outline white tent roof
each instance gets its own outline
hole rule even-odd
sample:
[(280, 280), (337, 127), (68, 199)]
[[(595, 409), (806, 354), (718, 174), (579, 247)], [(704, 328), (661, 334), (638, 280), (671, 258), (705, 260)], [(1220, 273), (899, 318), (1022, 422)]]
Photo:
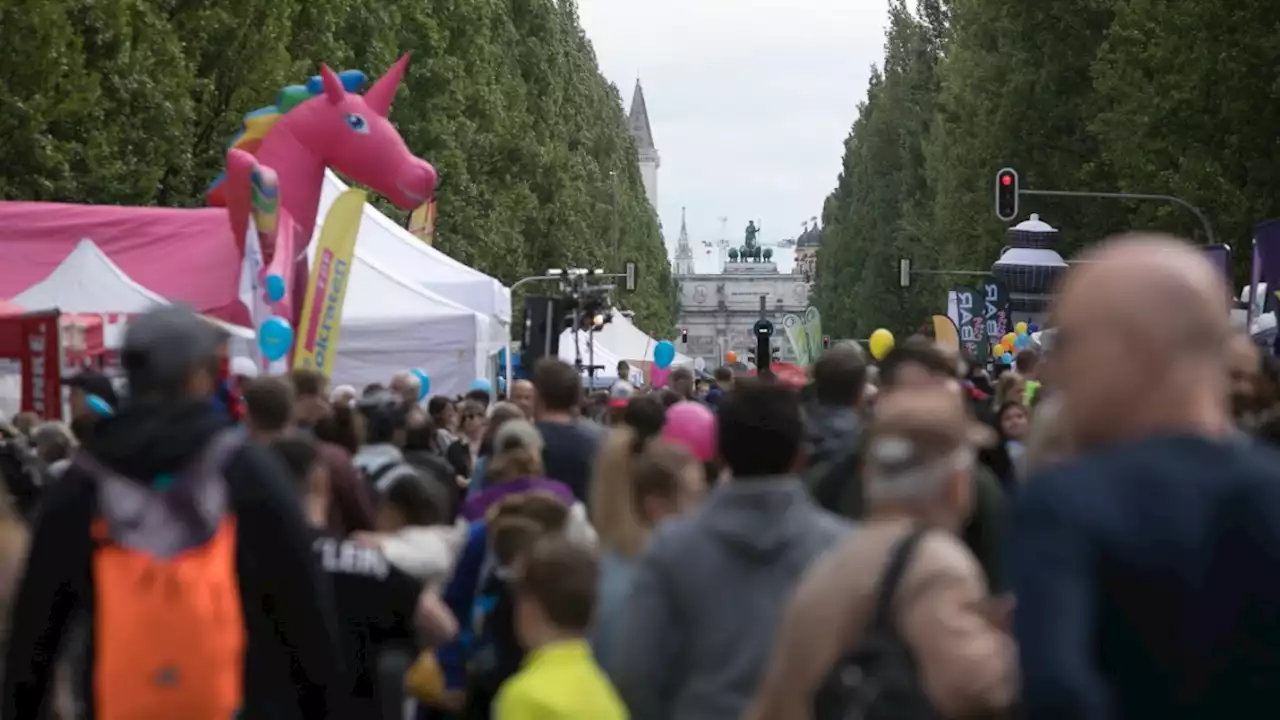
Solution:
[(101, 251), (93, 241), (83, 238), (63, 261), (45, 278), (13, 298), (12, 302), (26, 308), (57, 309), (66, 313), (105, 314), (136, 314), (169, 304), (167, 300), (131, 279)]
[[(356, 254), (388, 268), (394, 268), (399, 277), (418, 285), (467, 308), (505, 324), (511, 323), (511, 293), (498, 280), (470, 267), (421, 241), (370, 205), (366, 204), (357, 240)], [(336, 198), (348, 188), (333, 172), (326, 171), (317, 217), (323, 218)], [(318, 222), (315, 231), (317, 238), (323, 224)]]
[[(55, 309), (69, 314), (124, 315), (144, 313), (152, 309), (170, 304), (168, 300), (133, 280), (106, 255), (92, 240), (82, 239), (48, 276), (16, 296), (10, 301), (24, 308), (37, 309)], [(211, 319), (210, 320), (235, 336), (251, 338), (255, 336), (253, 330)]]
[[(654, 348), (659, 341), (651, 337), (634, 325), (630, 319), (615, 310), (611, 321), (595, 333), (598, 344), (607, 349), (613, 354), (632, 363), (643, 362), (654, 362)], [(691, 365), (693, 361), (691, 357), (677, 352), (673, 365)]]
[(354, 260), (345, 298), (334, 376), (335, 382), (359, 385), (375, 382), (386, 383), (394, 373), (414, 368), (422, 368), (430, 377), (432, 394), (453, 394), (465, 392), (476, 378), (485, 376), (490, 319), (401, 277), (383, 265), (357, 255)]

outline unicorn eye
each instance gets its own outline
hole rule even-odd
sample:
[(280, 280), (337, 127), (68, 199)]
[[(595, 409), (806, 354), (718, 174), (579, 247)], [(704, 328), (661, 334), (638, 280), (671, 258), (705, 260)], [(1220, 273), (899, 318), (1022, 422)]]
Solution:
[(346, 123), (351, 130), (358, 133), (366, 134), (370, 131), (366, 120), (361, 114), (351, 113), (345, 116)]

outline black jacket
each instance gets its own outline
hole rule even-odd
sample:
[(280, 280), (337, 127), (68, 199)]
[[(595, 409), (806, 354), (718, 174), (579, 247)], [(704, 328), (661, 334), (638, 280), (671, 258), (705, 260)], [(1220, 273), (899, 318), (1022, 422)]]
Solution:
[[(311, 538), (296, 497), (276, 459), (259, 445), (245, 444), (225, 465), (224, 472), (237, 522), (237, 568), (247, 636), (244, 718), (306, 717), (315, 718), (345, 717), (342, 708), (348, 700), (342, 657), (335, 624), (331, 586), (323, 579), (312, 555)], [(94, 618), (90, 524), (95, 511), (96, 488), (93, 477), (74, 465), (46, 493), (35, 521), (26, 570), (16, 596), (6, 657), (1, 718), (39, 718), (49, 708), (55, 653), (74, 618)], [(87, 450), (105, 466), (127, 477), (149, 481), (158, 475), (179, 471), (226, 425), (207, 402), (175, 407), (134, 404), (102, 423)], [(81, 688), (89, 718), (93, 717), (92, 664), (87, 662)]]

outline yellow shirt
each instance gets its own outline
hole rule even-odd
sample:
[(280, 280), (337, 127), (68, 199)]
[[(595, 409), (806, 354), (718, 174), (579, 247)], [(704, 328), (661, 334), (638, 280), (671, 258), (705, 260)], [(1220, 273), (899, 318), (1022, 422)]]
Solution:
[(586, 640), (568, 640), (547, 645), (529, 653), (521, 670), (502, 685), (494, 703), (494, 720), (628, 720), (628, 712), (608, 679), (597, 665)]

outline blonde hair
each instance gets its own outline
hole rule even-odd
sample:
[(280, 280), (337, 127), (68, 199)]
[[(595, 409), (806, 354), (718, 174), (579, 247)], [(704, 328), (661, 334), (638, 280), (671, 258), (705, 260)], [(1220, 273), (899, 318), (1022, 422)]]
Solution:
[(635, 429), (625, 425), (609, 432), (598, 453), (594, 463), (590, 497), (590, 514), (593, 524), (598, 530), (600, 543), (603, 548), (629, 558), (637, 556), (648, 538), (648, 529), (644, 526), (636, 506), (631, 482), (633, 461), (641, 440)]
[(1010, 402), (1015, 402), (1019, 404), (1023, 404), (1025, 389), (1025, 380), (1015, 373), (1007, 372), (999, 380), (995, 390), (994, 407), (998, 409)]
[(674, 496), (678, 494), (681, 480), (680, 474), (697, 461), (685, 447), (658, 440), (645, 441), (633, 427), (624, 426), (610, 432), (598, 454), (593, 470), (590, 499), (592, 523), (598, 530), (602, 547), (628, 558), (639, 556), (651, 532), (642, 515), (641, 501), (644, 496)]

